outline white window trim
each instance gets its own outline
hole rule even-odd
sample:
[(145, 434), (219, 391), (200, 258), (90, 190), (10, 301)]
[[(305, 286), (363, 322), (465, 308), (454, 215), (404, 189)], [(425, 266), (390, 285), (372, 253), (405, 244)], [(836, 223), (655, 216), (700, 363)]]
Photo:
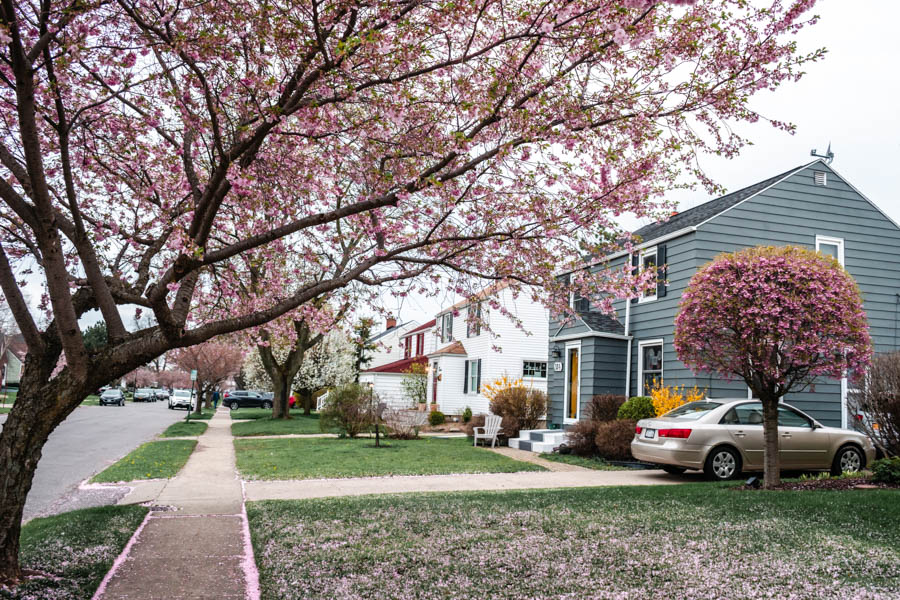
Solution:
[[(644, 266), (644, 257), (653, 255), (651, 256), (657, 257), (657, 246), (653, 246), (652, 248), (647, 248), (641, 251), (639, 255), (638, 266), (639, 272), (643, 272)], [(642, 293), (638, 298), (638, 304), (655, 301), (658, 299), (656, 288), (654, 286), (654, 293), (645, 297)]]
[(838, 249), (838, 262), (843, 266), (845, 266), (844, 244), (844, 239), (833, 237), (820, 235), (816, 235), (815, 242), (816, 251), (819, 251), (822, 244), (836, 245)]
[[(544, 359), (522, 359), (522, 368), (521, 370), (523, 379), (529, 379), (546, 380), (548, 377), (550, 364), (548, 360)], [(543, 377), (537, 376), (526, 376), (524, 373), (524, 365), (526, 362), (541, 363), (545, 363), (545, 370), (548, 374)]]
[[(563, 405), (563, 424), (577, 423), (580, 419), (581, 413), (581, 407), (580, 384), (582, 376), (582, 363), (583, 365), (581, 346), (581, 341), (575, 342), (566, 342), (564, 349), (565, 354), (564, 369), (565, 379)], [(576, 396), (576, 415), (575, 419), (568, 418), (566, 409), (570, 396), (570, 381), (569, 350), (577, 347), (579, 360)]]
[(481, 359), (467, 359), (468, 366), (467, 370), (466, 395), (470, 394), (478, 396), (480, 395), (480, 389), (478, 390), (472, 385), (474, 376), (476, 385), (481, 375), (480, 371), (477, 375), (472, 375), (478, 368), (478, 361)]
[(657, 345), (661, 346), (661, 362), (660, 379), (662, 382), (664, 375), (664, 339), (660, 338), (661, 339), (644, 340), (638, 342), (638, 361), (637, 388), (640, 396), (645, 396), (650, 394), (645, 392), (643, 386), (643, 350), (644, 346), (653, 346)]

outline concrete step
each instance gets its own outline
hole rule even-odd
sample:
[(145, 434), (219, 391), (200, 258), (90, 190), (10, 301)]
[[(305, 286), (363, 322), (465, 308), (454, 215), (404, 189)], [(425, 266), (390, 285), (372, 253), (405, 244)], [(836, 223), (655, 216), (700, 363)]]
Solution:
[(542, 429), (544, 430), (526, 430), (520, 431), (520, 436), (509, 440), (509, 446), (517, 449), (535, 452), (551, 452), (565, 441), (566, 432), (559, 430)]

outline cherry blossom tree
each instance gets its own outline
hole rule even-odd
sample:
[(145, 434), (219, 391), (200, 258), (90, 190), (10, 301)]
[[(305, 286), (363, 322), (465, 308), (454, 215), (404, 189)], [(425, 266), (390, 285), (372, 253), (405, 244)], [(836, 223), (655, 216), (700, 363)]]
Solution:
[(765, 486), (769, 488), (780, 483), (778, 442), (778, 404), (787, 393), (804, 391), (817, 377), (837, 378), (861, 375), (872, 357), (872, 345), (860, 292), (854, 280), (835, 259), (804, 248), (788, 247), (757, 247), (719, 256), (696, 273), (683, 293), (675, 323), (674, 345), (680, 360), (693, 370), (744, 381), (763, 405)]
[(240, 369), (244, 359), (244, 351), (239, 347), (226, 342), (212, 340), (200, 344), (173, 351), (174, 363), (186, 371), (197, 370), (197, 401), (194, 411), (198, 415), (202, 412), (203, 404), (209, 405), (210, 394), (227, 379), (237, 373)]
[[(18, 543), (23, 508), (46, 437), (93, 389), (177, 348), (268, 324), (350, 284), (387, 285), (397, 294), (472, 289), (475, 277), (536, 286), (546, 303), (566, 312), (568, 291), (552, 274), (579, 266), (585, 253), (603, 254), (628, 241), (614, 223), (620, 213), (658, 214), (665, 190), (708, 180), (696, 165), (706, 151), (734, 157), (744, 143), (732, 125), (761, 119), (748, 101), (755, 93), (797, 78), (823, 51), (799, 52), (792, 35), (815, 19), (805, 16), (814, 0), (776, 1), (762, 9), (742, 0), (485, 0), (452, 4), (420, 0), (362, 3), (351, 0), (284, 0), (280, 2), (0, 0), (0, 284), (29, 350), (19, 397), (0, 434), (0, 584), (19, 581)], [(633, 277), (626, 268), (579, 279), (582, 295), (620, 296), (651, 279), (652, 272)], [(78, 318), (96, 308), (107, 325), (108, 343), (100, 349), (86, 349)], [(44, 283), (43, 320), (33, 317), (19, 285), (30, 275)], [(124, 304), (152, 313), (155, 323), (129, 333), (118, 310)], [(254, 283), (251, 265), (279, 265)], [(328, 329), (315, 310), (306, 310), (313, 331)], [(358, 299), (374, 303), (375, 291)]]

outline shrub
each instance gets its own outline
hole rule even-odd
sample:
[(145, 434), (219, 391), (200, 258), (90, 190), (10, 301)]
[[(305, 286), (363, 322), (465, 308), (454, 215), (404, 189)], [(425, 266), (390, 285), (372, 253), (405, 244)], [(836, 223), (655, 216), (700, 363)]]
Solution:
[(900, 352), (876, 353), (867, 372), (864, 384), (858, 384), (849, 392), (848, 403), (851, 413), (857, 416), (854, 422), (855, 427), (863, 431), (886, 456), (900, 456), (900, 394), (895, 393), (900, 387)]
[(352, 438), (365, 431), (374, 423), (375, 414), (374, 407), (377, 401), (375, 395), (368, 386), (357, 384), (347, 384), (333, 389), (329, 394), (319, 420), (320, 428), (324, 432), (337, 428), (344, 434)]
[(648, 396), (630, 397), (620, 408), (617, 414), (617, 419), (622, 420), (631, 420), (635, 421), (656, 416), (656, 413), (653, 404), (652, 398)]
[(634, 437), (636, 421), (629, 419), (597, 423), (596, 428), (595, 442), (597, 450), (596, 454), (605, 459), (612, 460), (633, 460), (631, 453), (631, 443)]
[(414, 439), (418, 437), (419, 430), (426, 424), (426, 413), (416, 410), (401, 410), (386, 408), (382, 415), (382, 419), (389, 431), (389, 435), (395, 439)]
[(509, 431), (504, 426), (504, 433), (509, 437), (517, 437), (520, 430), (536, 429), (540, 421), (545, 418), (548, 406), (548, 398), (546, 393), (535, 389), (518, 386), (505, 388), (495, 394), (490, 404), (491, 412), (504, 418), (504, 424), (508, 419), (510, 426)]
[(440, 425), (444, 423), (446, 419), (445, 414), (439, 411), (435, 410), (430, 413), (429, 418), (429, 422), (431, 426), (436, 426)]
[(871, 469), (873, 473), (872, 480), (876, 482), (900, 484), (900, 457), (895, 457), (891, 458), (885, 458), (874, 461), (871, 465)]
[(596, 395), (591, 398), (587, 410), (587, 415), (590, 420), (600, 422), (606, 422), (616, 420), (619, 409), (626, 401), (625, 396), (621, 395), (604, 394), (602, 395)]
[(597, 456), (597, 451), (596, 438), (599, 426), (602, 421), (586, 420), (581, 420), (572, 425), (566, 432), (566, 445), (571, 453), (581, 456), (588, 457)]
[(497, 394), (511, 388), (523, 388), (523, 382), (522, 378), (514, 379), (510, 379), (505, 373), (503, 376), (497, 379), (492, 382), (483, 384), (482, 387), (481, 392), (489, 401), (493, 401)]
[(650, 394), (655, 412), (655, 416), (660, 416), (686, 403), (702, 400), (706, 395), (706, 389), (702, 390), (695, 386), (689, 390), (685, 390), (683, 386), (663, 386), (661, 380), (654, 380)]
[(466, 406), (464, 410), (461, 415), (461, 419), (463, 423), (467, 423), (471, 420), (473, 415), (472, 411), (470, 407)]

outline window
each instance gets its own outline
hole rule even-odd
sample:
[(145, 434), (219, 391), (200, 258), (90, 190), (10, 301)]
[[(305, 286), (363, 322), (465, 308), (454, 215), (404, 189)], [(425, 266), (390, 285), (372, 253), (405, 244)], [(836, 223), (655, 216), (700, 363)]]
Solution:
[(481, 329), (482, 310), (481, 303), (468, 306), (467, 325), (467, 337), (472, 337), (480, 335)]
[(830, 237), (828, 236), (816, 235), (816, 250), (821, 253), (835, 258), (844, 267), (844, 240), (841, 238)]
[(475, 359), (465, 361), (464, 380), (464, 387), (463, 392), (467, 393), (471, 392), (476, 394), (480, 392), (481, 370), (481, 359)]
[(639, 343), (639, 383), (642, 395), (649, 395), (654, 383), (662, 381), (663, 375), (663, 340), (651, 340)]
[(415, 356), (421, 356), (424, 352), (424, 333), (419, 333), (416, 337), (416, 351)]
[(452, 324), (453, 316), (452, 312), (448, 312), (441, 316), (441, 343), (447, 343), (453, 339), (452, 334)]
[(403, 342), (404, 346), (404, 359), (407, 359), (411, 357), (411, 344), (412, 340), (411, 336), (405, 338)]
[(523, 366), (523, 377), (542, 378), (547, 378), (547, 363), (544, 361), (524, 361)]
[(811, 423), (806, 417), (786, 407), (778, 407), (778, 427), (800, 427), (811, 428)]
[[(641, 272), (645, 271), (649, 269), (654, 269), (657, 265), (657, 248), (655, 247), (641, 252), (640, 259), (640, 266)], [(657, 288), (653, 287), (645, 291), (639, 301), (643, 302), (655, 300), (657, 299)]]

